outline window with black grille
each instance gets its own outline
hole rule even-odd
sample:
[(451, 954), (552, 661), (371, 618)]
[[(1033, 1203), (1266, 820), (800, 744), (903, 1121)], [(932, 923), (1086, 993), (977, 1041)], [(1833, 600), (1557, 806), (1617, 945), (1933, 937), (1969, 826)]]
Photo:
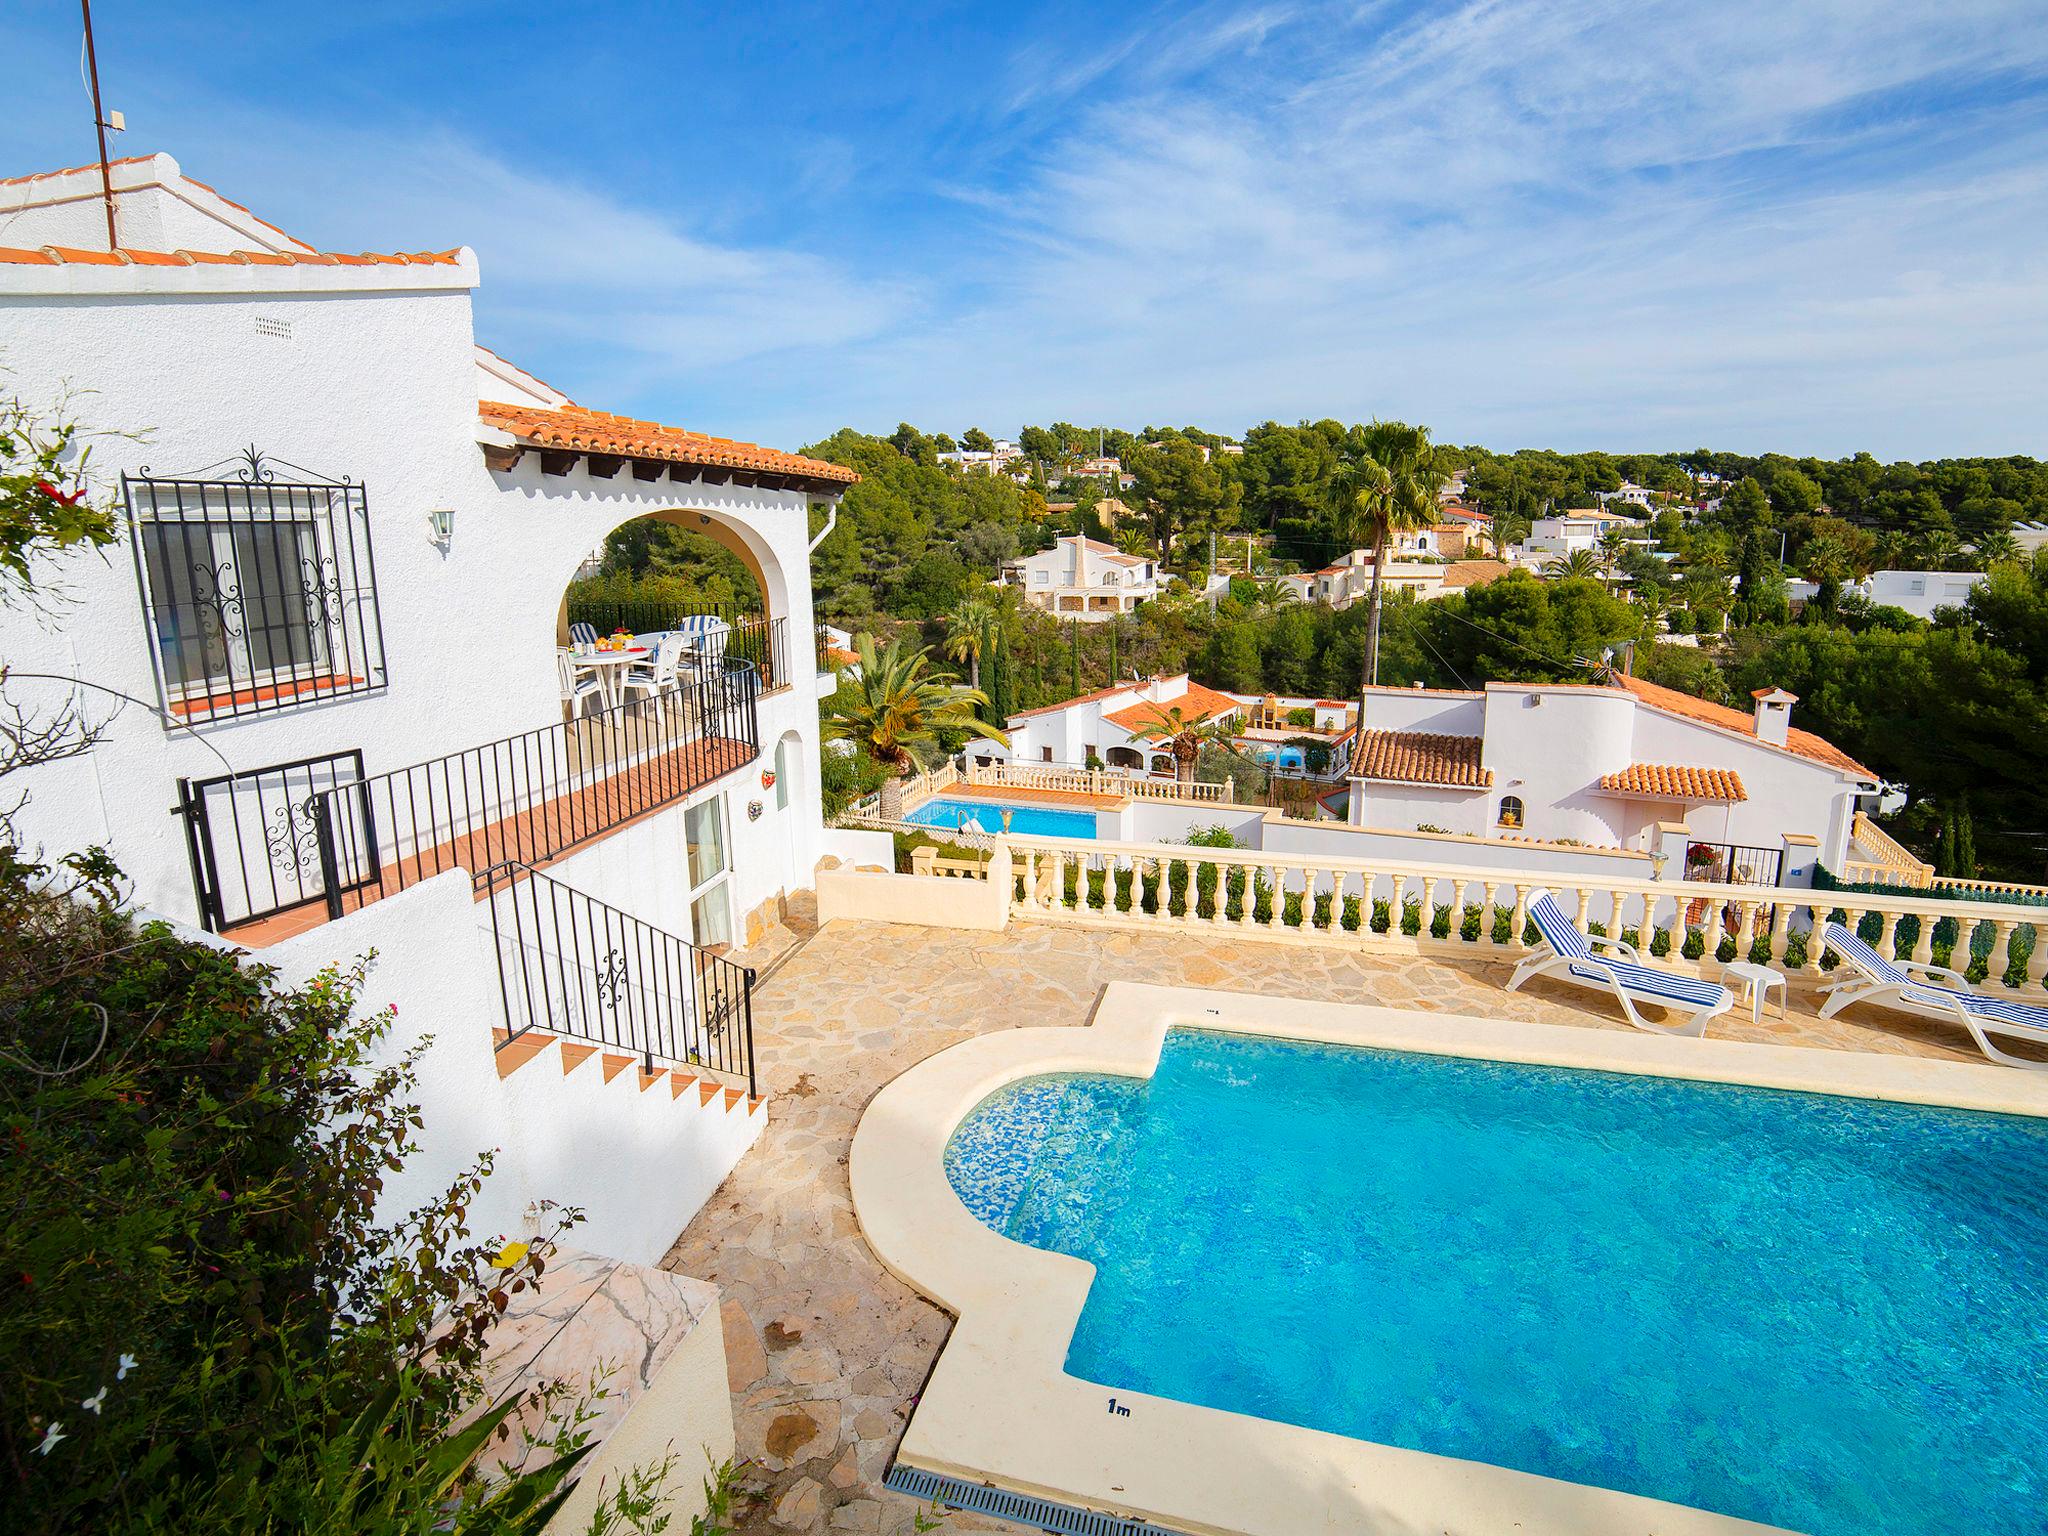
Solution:
[(123, 476), (123, 489), (144, 615), (148, 622), (164, 708), (173, 721), (194, 723), (284, 709), (385, 686), (386, 668), (365, 489), (351, 482), (292, 477), (295, 469), (250, 453), (231, 478)]

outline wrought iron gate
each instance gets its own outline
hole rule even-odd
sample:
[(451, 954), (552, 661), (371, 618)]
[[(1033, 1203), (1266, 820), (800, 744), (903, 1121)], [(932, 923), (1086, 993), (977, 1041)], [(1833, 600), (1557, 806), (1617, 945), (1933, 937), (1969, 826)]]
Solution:
[[(201, 780), (179, 779), (177, 813), (185, 823), (196, 897), (204, 926), (215, 932), (326, 899), (312, 803), (318, 794), (367, 780), (362, 753), (357, 749)], [(363, 797), (359, 812), (368, 826), (372, 808)]]

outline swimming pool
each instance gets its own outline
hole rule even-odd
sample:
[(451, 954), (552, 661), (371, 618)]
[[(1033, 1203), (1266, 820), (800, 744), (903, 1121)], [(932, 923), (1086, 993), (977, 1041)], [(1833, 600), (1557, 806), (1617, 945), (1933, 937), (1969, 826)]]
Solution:
[(1084, 1381), (1680, 1503), (1827, 1536), (1885, 1532), (2037, 1532), (2048, 1487), (2048, 1125), (2042, 1119), (1690, 1081), (1173, 1029), (1152, 1078), (1085, 1074), (1028, 1077), (996, 1092), (959, 1123), (946, 1147), (946, 1175), (975, 1216), (1007, 1237), (1096, 1264), (1065, 1368)]
[(1090, 839), (1097, 837), (1095, 813), (1086, 811), (975, 800), (940, 799), (927, 802), (906, 814), (905, 820), (916, 825), (958, 829), (975, 826), (993, 836), (1004, 832), (1002, 812), (1010, 812), (1010, 830), (1018, 834)]

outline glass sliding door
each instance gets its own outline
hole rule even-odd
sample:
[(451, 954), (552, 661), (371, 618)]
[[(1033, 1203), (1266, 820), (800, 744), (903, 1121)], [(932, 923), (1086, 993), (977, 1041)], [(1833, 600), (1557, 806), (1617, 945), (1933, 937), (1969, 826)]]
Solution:
[(692, 939), (699, 946), (732, 944), (730, 879), (723, 797), (715, 797), (687, 808), (684, 815), (687, 873), (690, 888)]

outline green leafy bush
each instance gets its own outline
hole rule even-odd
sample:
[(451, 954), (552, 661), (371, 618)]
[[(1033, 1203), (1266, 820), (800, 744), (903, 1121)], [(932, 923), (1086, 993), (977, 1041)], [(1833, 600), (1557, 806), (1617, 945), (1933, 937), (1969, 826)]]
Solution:
[[(526, 1405), (514, 1397), (466, 1426), (492, 1327), (512, 1297), (540, 1283), (552, 1243), (472, 1242), (466, 1217), (491, 1168), (488, 1155), (432, 1203), (383, 1226), (374, 1217), (384, 1178), (411, 1154), (422, 1118), (410, 1100), (416, 1054), (379, 1058), (391, 1014), (355, 1015), (362, 965), (327, 970), (300, 988), (279, 987), (268, 969), (122, 914), (105, 884), (55, 890), (0, 851), (0, 1138), (0, 1195), (10, 1218), (0, 1225), (0, 1443), (6, 1453), (0, 1527), (14, 1533), (93, 1532), (538, 1532), (563, 1499), (584, 1446), (582, 1410), (557, 1394), (541, 1394), (555, 1461), (543, 1472), (488, 1478), (479, 1465)], [(638, 1481), (608, 1502), (599, 1529), (633, 1518), (648, 1485)]]

